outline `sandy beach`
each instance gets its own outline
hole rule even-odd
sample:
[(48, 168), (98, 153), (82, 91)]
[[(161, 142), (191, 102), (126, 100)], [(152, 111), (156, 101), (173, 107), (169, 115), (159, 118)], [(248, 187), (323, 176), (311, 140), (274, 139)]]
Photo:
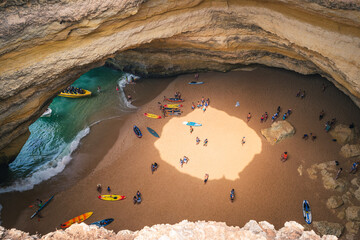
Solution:
[[(335, 117), (340, 124), (360, 123), (360, 112), (351, 100), (330, 83), (319, 76), (305, 76), (283, 70), (256, 66), (253, 71), (237, 71), (226, 73), (200, 73), (199, 81), (205, 81), (204, 85), (190, 85), (186, 83), (194, 80), (194, 74), (182, 75), (173, 80), (167, 88), (147, 104), (135, 103), (141, 105), (137, 112), (124, 119), (101, 123), (82, 141), (82, 145), (72, 166), (82, 173), (65, 187), (59, 187), (64, 179), (72, 178), (72, 170), (66, 170), (55, 178), (41, 184), (29, 192), (1, 194), (0, 198), (4, 206), (2, 213), (3, 225), (8, 228), (12, 227), (32, 233), (47, 233), (60, 227), (61, 223), (88, 211), (95, 212), (85, 223), (89, 223), (110, 217), (116, 220), (106, 228), (116, 231), (125, 229), (134, 230), (160, 223), (173, 224), (185, 219), (192, 221), (200, 220), (225, 222), (231, 226), (241, 226), (251, 219), (270, 222), (278, 229), (287, 221), (294, 220), (303, 224), (301, 203), (306, 198), (311, 204), (314, 220), (334, 222), (345, 224), (347, 220), (341, 220), (326, 207), (326, 200), (337, 192), (325, 190), (320, 180), (311, 180), (305, 171), (311, 164), (337, 160), (345, 170), (341, 177), (350, 181), (352, 177), (347, 172), (354, 160), (342, 158), (339, 154), (341, 146), (335, 142), (331, 141), (332, 137), (323, 130), (325, 122)], [(261, 134), (260, 130), (271, 126), (271, 119), (261, 124), (260, 116), (267, 111), (270, 119), (280, 105), (283, 113), (291, 107), (292, 113), (287, 120), (296, 128), (296, 135), (273, 146), (268, 143)], [(179, 90), (185, 100), (182, 115), (160, 119), (145, 118), (144, 112), (160, 114), (158, 101), (163, 103), (163, 96), (172, 97)], [(29, 219), (34, 210), (26, 206), (39, 197), (44, 199), (56, 193), (53, 201), (42, 212), (40, 221)], [(103, 187), (103, 194), (110, 185), (113, 194), (125, 195), (127, 199), (116, 202), (99, 201), (96, 185), (100, 183)], [(204, 112), (200, 109), (191, 110), (191, 103), (199, 101), (203, 97), (210, 98), (210, 107)], [(96, 161), (84, 167), (87, 148), (97, 152)], [(202, 123), (203, 127), (196, 127), (192, 134), (182, 121), (192, 121)], [(134, 205), (132, 199), (138, 189), (144, 198), (141, 204)], [(303, 134), (312, 132), (318, 137), (315, 141), (301, 139)], [(133, 132), (133, 125), (137, 125), (144, 135), (140, 140)], [(282, 163), (279, 156), (285, 151), (289, 152), (289, 161)], [(307, 90), (304, 99), (294, 97), (299, 89)], [(145, 127), (152, 127), (160, 136), (159, 140), (149, 133)], [(179, 161), (184, 156), (189, 157), (190, 161), (181, 168)], [(153, 162), (160, 164), (158, 170), (152, 174), (150, 167)], [(229, 201), (229, 193), (234, 187), (236, 195), (234, 202)], [(326, 113), (324, 119), (319, 121), (318, 116), (322, 108)], [(205, 173), (209, 173), (209, 180), (205, 185), (203, 181)], [(301, 176), (297, 170), (301, 164), (304, 170)], [(250, 111), (252, 117), (248, 123), (246, 118)], [(195, 138), (200, 137), (201, 143), (196, 145)], [(23, 198), (15, 205), (11, 200)], [(209, 141), (207, 146), (202, 146), (205, 138)], [(247, 142), (242, 146), (241, 141), (244, 136)], [(323, 83), (328, 87), (322, 92)], [(235, 108), (237, 100), (241, 105)]]

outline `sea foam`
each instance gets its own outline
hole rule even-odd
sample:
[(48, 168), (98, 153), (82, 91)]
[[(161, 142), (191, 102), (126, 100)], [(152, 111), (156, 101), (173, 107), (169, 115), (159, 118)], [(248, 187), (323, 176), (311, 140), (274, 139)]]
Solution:
[(74, 150), (78, 147), (82, 138), (89, 134), (91, 128), (87, 127), (80, 131), (76, 136), (71, 143), (67, 145), (64, 149), (58, 156), (58, 157), (49, 162), (42, 166), (29, 176), (25, 178), (16, 180), (11, 186), (0, 188), (0, 193), (3, 193), (15, 191), (20, 191), (18, 192), (26, 191), (32, 189), (36, 185), (44, 181), (49, 179), (54, 176), (63, 171), (65, 167), (72, 159), (71, 155)]
[(121, 100), (122, 100), (120, 104), (121, 110), (125, 111), (129, 109), (134, 109), (138, 108), (131, 104), (131, 101), (128, 101), (124, 89), (127, 84), (134, 84), (130, 82), (130, 78), (136, 80), (140, 78), (132, 74), (127, 73), (123, 73), (125, 74), (119, 78), (118, 83), (118, 84), (120, 88), (120, 92), (119, 90)]

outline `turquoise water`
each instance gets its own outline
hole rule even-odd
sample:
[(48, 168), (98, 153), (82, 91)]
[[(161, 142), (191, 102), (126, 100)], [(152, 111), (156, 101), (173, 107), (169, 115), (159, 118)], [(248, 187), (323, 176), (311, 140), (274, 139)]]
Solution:
[[(56, 97), (50, 105), (52, 112), (51, 117), (41, 117), (29, 127), (31, 134), (29, 138), (14, 162), (10, 164), (10, 173), (8, 178), (2, 185), (0, 192), (21, 191), (32, 189), (33, 186), (54, 176), (58, 173), (62, 171), (71, 160), (71, 154), (78, 146), (81, 139), (88, 134), (92, 125), (103, 120), (123, 115), (125, 113), (134, 111), (136, 108), (126, 101), (125, 96), (121, 87), (119, 92), (116, 91), (116, 85), (125, 86), (125, 82), (129, 74), (103, 67), (92, 70), (83, 75), (71, 85), (92, 91), (92, 96), (84, 98), (75, 99), (60, 97)], [(97, 86), (101, 86), (101, 91), (97, 92)]]

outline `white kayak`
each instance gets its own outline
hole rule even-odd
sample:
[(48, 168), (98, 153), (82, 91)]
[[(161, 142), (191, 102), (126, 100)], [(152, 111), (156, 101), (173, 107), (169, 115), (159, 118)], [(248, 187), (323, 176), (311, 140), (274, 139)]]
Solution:
[(47, 109), (41, 116), (42, 117), (50, 117), (52, 112), (52, 109), (48, 108)]

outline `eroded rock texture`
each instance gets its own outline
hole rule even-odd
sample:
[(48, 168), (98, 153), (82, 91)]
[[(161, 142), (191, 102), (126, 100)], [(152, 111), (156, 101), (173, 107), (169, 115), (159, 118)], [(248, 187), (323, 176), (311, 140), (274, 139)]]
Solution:
[(16, 140), (15, 146), (21, 146), (29, 125), (38, 118), (58, 91), (70, 84), (78, 77), (93, 67), (101, 65), (108, 59), (108, 63), (119, 68), (146, 76), (178, 74), (188, 72), (213, 70), (226, 71), (250, 64), (261, 64), (293, 70), (305, 74), (318, 73), (327, 78), (347, 94), (360, 106), (360, 3), (356, 0), (215, 0), (104, 0), (100, 1), (80, 0), (5, 0), (0, 2), (0, 150), (0, 158), (7, 162), (10, 155), (15, 156), (17, 151), (10, 151), (5, 147)]

